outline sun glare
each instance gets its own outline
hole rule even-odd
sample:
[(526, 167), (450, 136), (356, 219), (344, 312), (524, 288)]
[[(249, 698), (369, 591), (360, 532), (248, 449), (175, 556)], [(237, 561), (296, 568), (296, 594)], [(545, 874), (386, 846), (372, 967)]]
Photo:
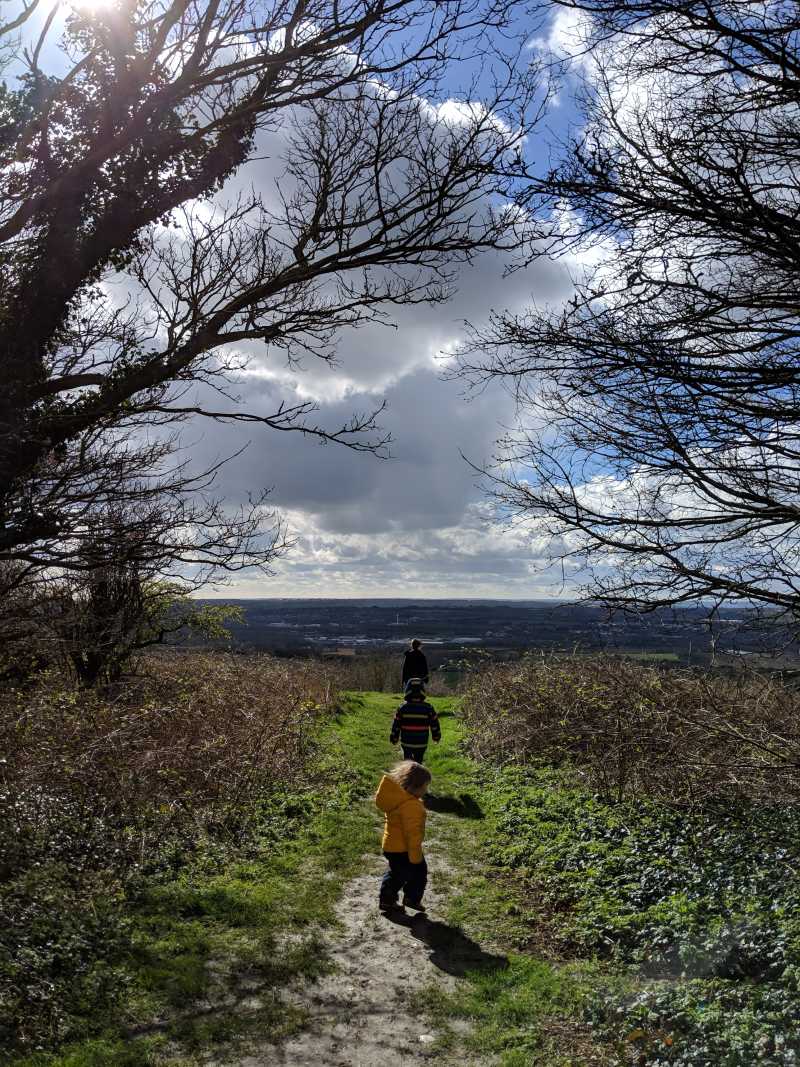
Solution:
[(106, 10), (113, 5), (114, 0), (74, 0), (74, 7), (81, 12), (90, 14), (96, 11)]

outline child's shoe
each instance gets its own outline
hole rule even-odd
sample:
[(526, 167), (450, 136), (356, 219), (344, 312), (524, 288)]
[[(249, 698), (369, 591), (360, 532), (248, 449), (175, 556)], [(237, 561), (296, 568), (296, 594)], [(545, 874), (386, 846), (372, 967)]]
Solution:
[(390, 912), (401, 908), (396, 898), (390, 898), (381, 896), (379, 899), (379, 910), (383, 912)]
[(404, 897), (403, 902), (403, 907), (416, 911), (420, 913), (425, 913), (426, 911), (425, 905), (421, 901), (417, 902), (414, 902)]

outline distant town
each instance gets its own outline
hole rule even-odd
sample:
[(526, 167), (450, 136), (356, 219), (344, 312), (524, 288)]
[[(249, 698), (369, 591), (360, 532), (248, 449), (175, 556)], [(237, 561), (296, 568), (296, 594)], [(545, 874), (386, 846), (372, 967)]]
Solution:
[(744, 608), (720, 610), (710, 621), (704, 607), (690, 607), (640, 615), (614, 613), (594, 603), (572, 604), (549, 601), (328, 599), (230, 599), (243, 610), (244, 622), (231, 624), (233, 646), (242, 650), (266, 650), (281, 654), (313, 654), (346, 657), (401, 650), (413, 636), (422, 640), (432, 669), (480, 649), (498, 658), (513, 658), (521, 652), (538, 649), (554, 652), (608, 652), (668, 663), (695, 665), (766, 656), (786, 667), (800, 664), (797, 645), (790, 634), (769, 619), (759, 621)]

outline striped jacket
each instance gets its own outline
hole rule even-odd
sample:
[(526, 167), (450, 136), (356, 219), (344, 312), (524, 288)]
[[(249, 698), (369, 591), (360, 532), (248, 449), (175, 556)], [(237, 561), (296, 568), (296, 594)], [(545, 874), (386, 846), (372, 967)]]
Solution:
[(391, 729), (390, 741), (393, 745), (399, 740), (404, 748), (422, 750), (426, 748), (429, 738), (429, 732), (437, 743), (441, 737), (440, 724), (434, 708), (425, 701), (407, 701), (397, 709)]

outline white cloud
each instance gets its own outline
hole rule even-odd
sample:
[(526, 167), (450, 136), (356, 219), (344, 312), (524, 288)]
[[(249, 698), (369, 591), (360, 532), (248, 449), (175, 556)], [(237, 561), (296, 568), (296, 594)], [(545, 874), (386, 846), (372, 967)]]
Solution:
[[(458, 383), (441, 381), (442, 356), (452, 352), (464, 336), (464, 320), (480, 323), (493, 308), (522, 309), (531, 299), (557, 305), (573, 292), (566, 263), (540, 262), (507, 276), (507, 256), (488, 252), (459, 270), (454, 298), (444, 305), (391, 308), (391, 325), (372, 324), (340, 332), (332, 366), (311, 356), (290, 367), (283, 352), (255, 342), (240, 345), (235, 352), (245, 369), (234, 388), (242, 397), (242, 409), (264, 415), (276, 411), (281, 398), (290, 403), (312, 400), (320, 405), (319, 423), (337, 429), (356, 411), (370, 411), (385, 399), (389, 406), (381, 422), (393, 435), (393, 459), (385, 461), (299, 436), (241, 424), (194, 423), (184, 430), (192, 461), (202, 469), (251, 442), (244, 453), (220, 472), (216, 492), (235, 506), (265, 487), (274, 487), (272, 502), (285, 515), (299, 542), (272, 580), (250, 574), (235, 583), (228, 595), (246, 596), (396, 594), (413, 590), (413, 596), (539, 596), (554, 588), (536, 570), (546, 560), (545, 542), (529, 533), (493, 530), (475, 474), (461, 454), (480, 465), (490, 459), (500, 423), (512, 421), (512, 401), (499, 387), (467, 401)], [(255, 158), (236, 172), (213, 202), (199, 202), (191, 209), (205, 222), (219, 221), (221, 205), (253, 193), (269, 207), (292, 195), (281, 163), (288, 126), (261, 133)], [(459, 129), (483, 122), (488, 136), (509, 137), (509, 128), (479, 104), (448, 99), (438, 103), (422, 101), (433, 122)], [(206, 405), (221, 408), (216, 397)]]
[(538, 36), (529, 41), (529, 47), (541, 52), (549, 53), (559, 60), (568, 60), (573, 67), (591, 73), (595, 67), (590, 45), (593, 26), (592, 19), (586, 12), (571, 8), (558, 8), (554, 14), (546, 37)]
[(458, 524), (435, 530), (392, 532), (368, 535), (356, 533), (332, 535), (306, 513), (289, 511), (286, 518), (298, 538), (298, 550), (279, 563), (266, 591), (262, 582), (244, 575), (227, 588), (215, 590), (218, 596), (316, 596), (513, 597), (519, 598), (556, 596), (563, 592), (560, 572), (549, 569), (545, 542), (518, 529), (498, 528), (484, 504), (473, 502), (466, 507)]

